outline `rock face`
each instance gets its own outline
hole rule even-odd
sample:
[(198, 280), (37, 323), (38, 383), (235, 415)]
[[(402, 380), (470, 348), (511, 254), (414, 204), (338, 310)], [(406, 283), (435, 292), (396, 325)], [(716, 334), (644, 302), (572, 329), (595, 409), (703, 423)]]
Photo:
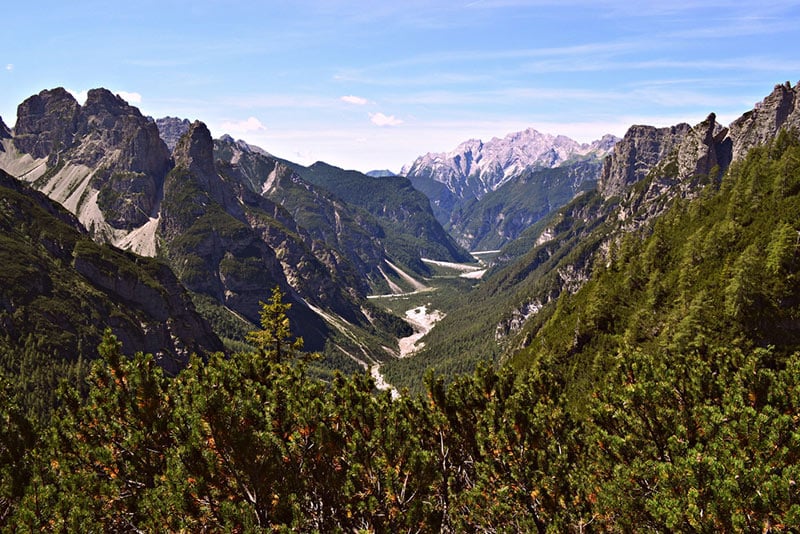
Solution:
[(146, 223), (156, 210), (161, 184), (171, 165), (169, 152), (159, 137), (156, 125), (119, 97), (104, 89), (90, 90), (83, 107), (63, 88), (43, 91), (20, 104), (13, 140), (16, 150), (31, 157), (30, 167), (16, 174), (34, 183), (37, 188), (72, 211), (97, 239), (114, 243), (133, 229)]
[(622, 194), (630, 185), (644, 178), (655, 165), (672, 153), (690, 129), (688, 124), (683, 123), (669, 128), (659, 128), (643, 125), (637, 125), (630, 127), (621, 141), (615, 146), (611, 155), (605, 159), (598, 186), (602, 195), (606, 198)]
[(92, 241), (75, 217), (48, 198), (0, 171), (0, 237), (3, 241), (0, 292), (0, 322), (11, 346), (24, 343), (27, 335), (42, 339), (48, 349), (65, 357), (88, 356), (94, 354), (104, 327), (110, 327), (123, 344), (123, 350), (132, 353), (139, 350), (152, 353), (167, 371), (175, 373), (186, 364), (191, 353), (203, 355), (223, 349), (220, 340), (211, 330), (207, 322), (197, 314), (187, 293), (167, 266), (155, 260), (142, 258)]
[(750, 111), (741, 116), (730, 125), (730, 136), (733, 142), (733, 159), (737, 160), (743, 157), (749, 149), (772, 138), (783, 128), (795, 128), (800, 129), (800, 82), (793, 87), (788, 81), (782, 85), (776, 85), (772, 93)]
[(70, 155), (73, 162), (92, 168), (105, 167), (104, 172), (95, 172), (90, 187), (98, 189), (97, 203), (107, 222), (115, 229), (131, 230), (147, 222), (154, 213), (163, 179), (170, 167), (169, 151), (159, 137), (157, 128), (154, 122), (142, 116), (138, 109), (127, 104), (122, 98), (102, 89), (89, 90), (86, 103), (81, 109), (76, 137), (81, 143)]
[(78, 127), (78, 115), (80, 107), (74, 97), (63, 88), (57, 88), (52, 90), (46, 90), (29, 98), (18, 106), (14, 143), (20, 152), (31, 154), (35, 158), (45, 158), (54, 152), (58, 152), (71, 146)]
[(165, 143), (170, 151), (173, 151), (181, 137), (189, 130), (191, 123), (188, 119), (182, 119), (170, 116), (161, 118), (155, 120), (160, 136)]
[(788, 83), (774, 87), (773, 92), (751, 110), (745, 113), (726, 128), (718, 124), (713, 113), (703, 122), (693, 127), (683, 124), (660, 129), (649, 126), (634, 126), (629, 129), (621, 142), (616, 145), (613, 152), (605, 161), (598, 188), (606, 199), (624, 193), (628, 186), (644, 178), (650, 172), (658, 167), (657, 172), (680, 181), (699, 175), (706, 175), (716, 168), (723, 172), (733, 162), (742, 158), (749, 150), (774, 138), (781, 129), (800, 129), (800, 84), (793, 87)]

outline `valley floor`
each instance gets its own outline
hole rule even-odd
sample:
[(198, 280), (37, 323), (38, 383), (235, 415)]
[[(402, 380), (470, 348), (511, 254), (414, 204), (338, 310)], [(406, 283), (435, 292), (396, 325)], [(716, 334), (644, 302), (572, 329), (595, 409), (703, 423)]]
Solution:
[(405, 312), (405, 317), (407, 321), (414, 328), (415, 333), (410, 336), (399, 339), (399, 354), (401, 358), (410, 356), (425, 344), (419, 341), (423, 337), (433, 328), (438, 321), (444, 318), (445, 314), (438, 310), (432, 310), (429, 312), (426, 305), (422, 305), (411, 309)]

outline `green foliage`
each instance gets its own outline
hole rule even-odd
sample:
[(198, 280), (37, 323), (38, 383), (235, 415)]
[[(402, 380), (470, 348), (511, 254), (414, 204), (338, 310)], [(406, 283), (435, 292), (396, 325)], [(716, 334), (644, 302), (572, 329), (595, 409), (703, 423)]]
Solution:
[(285, 360), (290, 360), (298, 355), (303, 346), (302, 338), (291, 339), (292, 335), (287, 312), (291, 308), (291, 304), (283, 302), (283, 293), (279, 287), (275, 286), (270, 300), (265, 303), (261, 301), (260, 320), (262, 329), (248, 333), (247, 340), (255, 346), (261, 355), (271, 361), (280, 363)]
[(32, 475), (33, 463), (31, 452), (37, 440), (33, 424), (25, 413), (24, 407), (17, 396), (13, 393), (15, 389), (8, 377), (3, 372), (0, 376), (0, 528), (4, 528), (9, 524), (8, 520), (12, 515), (17, 504), (24, 495), (28, 484)]
[(571, 532), (589, 528), (599, 531), (719, 531), (788, 530), (799, 518), (797, 479), (800, 437), (795, 425), (800, 413), (800, 354), (783, 358), (771, 349), (742, 350), (710, 347), (708, 354), (690, 350), (660, 356), (635, 348), (625, 350), (607, 362), (604, 380), (593, 383), (582, 415), (571, 409), (567, 381), (558, 358), (544, 358), (526, 373), (486, 366), (445, 386), (443, 378), (426, 377), (427, 396), (392, 399), (387, 393), (375, 394), (373, 381), (365, 375), (334, 376), (329, 384), (309, 378), (303, 361), (277, 362), (251, 352), (194, 361), (175, 378), (167, 379), (149, 356), (122, 357), (120, 344), (107, 332), (99, 351), (104, 357), (93, 366), (86, 400), (68, 385), (62, 392), (63, 403), (36, 447), (13, 399), (3, 398), (1, 415), (12, 424), (0, 436), (6, 526), (27, 530), (79, 530), (87, 525), (110, 531), (223, 531), (286, 530), (332, 532), (462, 531)]
[(364, 209), (378, 220), (385, 233), (384, 245), (388, 255), (401, 265), (421, 274), (428, 275), (428, 269), (418, 258), (425, 257), (450, 261), (470, 261), (470, 255), (455, 243), (436, 220), (431, 210), (429, 201), (425, 195), (414, 189), (408, 179), (398, 176), (379, 178), (373, 178), (354, 171), (345, 171), (319, 162), (309, 167), (296, 167), (296, 171), (306, 180), (329, 191), (349, 204)]
[[(259, 350), (193, 361), (176, 376), (168, 379), (148, 354), (125, 358), (119, 342), (106, 330), (83, 395), (75, 384), (63, 384), (54, 416), (40, 422), (28, 416), (24, 401), (6, 378), (0, 380), (0, 528), (11, 531), (101, 531), (522, 532), (712, 532), (793, 531), (800, 522), (800, 354), (798, 346), (797, 226), (796, 175), (777, 176), (800, 156), (800, 143), (784, 139), (752, 154), (709, 191), (692, 200), (679, 200), (651, 227), (615, 242), (588, 282), (573, 294), (564, 293), (537, 315), (535, 342), (509, 366), (478, 365), (474, 373), (451, 380), (428, 373), (422, 395), (393, 399), (365, 374), (314, 379), (302, 358), (296, 358), (280, 289), (262, 307), (262, 334), (253, 336)], [(497, 284), (510, 283), (520, 272), (511, 270)], [(490, 302), (495, 283), (486, 286), (483, 302)], [(554, 254), (590, 254), (588, 247)]]

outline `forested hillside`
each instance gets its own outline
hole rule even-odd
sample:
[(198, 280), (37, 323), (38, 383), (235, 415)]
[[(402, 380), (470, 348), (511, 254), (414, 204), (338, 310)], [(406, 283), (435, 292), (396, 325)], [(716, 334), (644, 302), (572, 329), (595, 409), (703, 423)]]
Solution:
[[(660, 130), (636, 127), (607, 163), (603, 189), (579, 196), (542, 227), (533, 247), (457, 299), (464, 311), (442, 321), (459, 328), (457, 337), (429, 333), (427, 352), (396, 361), (387, 374), (419, 376), (426, 365), (441, 365), (399, 396), (376, 390), (376, 380), (365, 373), (318, 372), (308, 362), (316, 359), (292, 333), (293, 303), (277, 284), (257, 310), (262, 327), (245, 337), (251, 345), (229, 356), (194, 357), (172, 377), (148, 353), (125, 357), (126, 345), (106, 329), (89, 371), (85, 344), (60, 350), (71, 366), (41, 366), (41, 347), (29, 341), (4, 344), (0, 381), (0, 525), (2, 531), (84, 531), (88, 524), (102, 531), (535, 532), (792, 532), (800, 522), (800, 230), (800, 134), (792, 126), (727, 160), (759, 117), (750, 113), (733, 125), (741, 130), (731, 143), (712, 117), (695, 127)], [(63, 276), (82, 259), (84, 248), (130, 269), (140, 258), (95, 244), (62, 228), (71, 216), (47, 203), (30, 211), (13, 187), (1, 204), (5, 232), (21, 239), (18, 257), (35, 257), (69, 242), (74, 253), (54, 262)], [(654, 157), (652, 166), (632, 176), (614, 162), (636, 160), (635, 143), (643, 138)], [(196, 187), (180, 169), (167, 176), (177, 186)], [(22, 266), (9, 270), (17, 279), (39, 280)], [(519, 313), (503, 321), (511, 295)], [(47, 209), (61, 222), (42, 226)], [(3, 305), (14, 306), (23, 295), (12, 292)], [(171, 208), (214, 205), (186, 202)], [(4, 325), (16, 317), (6, 309)]]
[(68, 384), (52, 417), (30, 417), (22, 400), (3, 387), (1, 520), (4, 528), (78, 530), (86, 523), (116, 531), (268, 529), (402, 531), (659, 531), (787, 531), (800, 521), (798, 452), (800, 448), (800, 356), (798, 352), (798, 219), (800, 184), (800, 146), (796, 134), (782, 133), (772, 144), (756, 150), (693, 200), (677, 200), (655, 224), (623, 240), (583, 289), (560, 297), (552, 313), (544, 314), (534, 343), (499, 371), (485, 366), (445, 387), (441, 378), (426, 378), (427, 396), (392, 399), (388, 393), (375, 394), (373, 381), (363, 375), (335, 376), (328, 384), (309, 377), (287, 325), (280, 291), (261, 309), (263, 331), (251, 337), (258, 351), (194, 361), (174, 379), (167, 378), (149, 355), (121, 358), (120, 344), (107, 333), (91, 373), (86, 397)]

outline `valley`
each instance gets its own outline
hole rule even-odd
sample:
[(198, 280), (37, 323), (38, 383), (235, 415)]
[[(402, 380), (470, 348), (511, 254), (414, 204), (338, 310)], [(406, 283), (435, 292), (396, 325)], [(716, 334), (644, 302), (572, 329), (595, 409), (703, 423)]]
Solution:
[(591, 523), (601, 531), (781, 531), (798, 522), (800, 381), (800, 84), (785, 83), (726, 126), (712, 112), (698, 124), (632, 125), (621, 140), (609, 135), (585, 145), (530, 129), (499, 139), (463, 142), (454, 152), (423, 155), (400, 176), (344, 170), (322, 162), (300, 166), (229, 135), (214, 139), (204, 122), (170, 118), (153, 120), (107, 89), (90, 90), (82, 105), (64, 88), (44, 90), (21, 103), (13, 130), (0, 122), (0, 418), (0, 528), (74, 531), (89, 520), (109, 531), (241, 531), (289, 528), (301, 531), (581, 531)]

